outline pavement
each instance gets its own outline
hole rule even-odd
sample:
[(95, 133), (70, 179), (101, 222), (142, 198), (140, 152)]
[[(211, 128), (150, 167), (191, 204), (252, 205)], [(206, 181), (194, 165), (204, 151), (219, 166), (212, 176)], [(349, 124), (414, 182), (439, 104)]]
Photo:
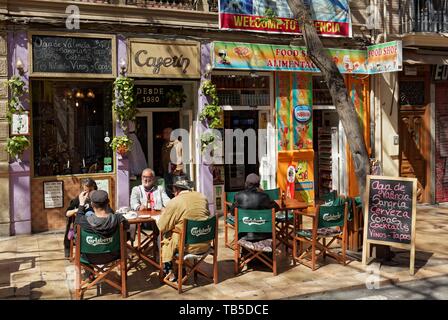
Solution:
[[(218, 262), (219, 270), (219, 283), (215, 285), (200, 277), (196, 286), (190, 282), (185, 286), (186, 292), (180, 295), (173, 289), (159, 282), (156, 270), (141, 263), (137, 268), (130, 270), (128, 280), (129, 300), (140, 299), (232, 300), (247, 299), (305, 299), (309, 297), (317, 299), (328, 293), (338, 293), (332, 298), (343, 299), (354, 299), (365, 296), (383, 298), (384, 294), (377, 290), (392, 285), (406, 285), (423, 280), (436, 279), (448, 276), (448, 206), (419, 206), (417, 211), (415, 276), (409, 275), (409, 252), (399, 249), (392, 249), (396, 256), (388, 263), (373, 262), (365, 267), (360, 261), (361, 252), (350, 252), (351, 262), (345, 266), (338, 264), (329, 257), (318, 270), (314, 271), (300, 264), (294, 265), (288, 254), (282, 252), (279, 259), (278, 275), (274, 276), (269, 270), (261, 268), (246, 269), (236, 277), (233, 272), (233, 250), (224, 247), (222, 221), (220, 221)], [(74, 299), (74, 267), (64, 256), (62, 231), (0, 238), (0, 299)], [(89, 290), (85, 295), (86, 299), (106, 299), (119, 300), (123, 298), (114, 289), (103, 283), (100, 288)], [(358, 290), (368, 290), (368, 294), (361, 295), (349, 294)], [(438, 295), (422, 295), (427, 299), (440, 299)], [(210, 259), (205, 268), (211, 270)], [(410, 296), (417, 299), (422, 297)]]

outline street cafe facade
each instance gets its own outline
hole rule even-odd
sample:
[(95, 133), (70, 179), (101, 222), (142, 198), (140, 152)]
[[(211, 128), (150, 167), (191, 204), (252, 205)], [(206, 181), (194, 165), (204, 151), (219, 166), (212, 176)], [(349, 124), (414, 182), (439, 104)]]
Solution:
[[(11, 234), (23, 234), (65, 228), (65, 211), (71, 200), (79, 194), (81, 178), (94, 178), (99, 188), (108, 192), (113, 210), (129, 205), (131, 183), (130, 179), (135, 165), (130, 156), (121, 157), (114, 153), (110, 146), (112, 138), (123, 133), (112, 110), (114, 80), (122, 73), (134, 79), (139, 111), (136, 124), (132, 131), (140, 142), (143, 153), (138, 154), (141, 166), (155, 167), (160, 156), (161, 132), (165, 126), (190, 128), (192, 124), (194, 106), (197, 102), (197, 90), (199, 76), (199, 43), (179, 39), (165, 41), (147, 36), (140, 38), (111, 34), (95, 33), (73, 33), (28, 30), (11, 32), (8, 40), (11, 56), (8, 75), (19, 75), (30, 91), (20, 99), (28, 117), (28, 126), (21, 131), (31, 142), (31, 147), (26, 150), (20, 159), (10, 159), (10, 198)], [(194, 181), (197, 173), (189, 164), (186, 169)], [(176, 104), (170, 97), (183, 97), (182, 102)], [(195, 148), (191, 148), (187, 152), (191, 158)], [(192, 136), (189, 145), (194, 145)]]
[[(306, 55), (306, 48), (280, 45), (228, 42), (219, 41), (203, 47), (203, 67), (210, 63), (212, 71), (208, 78), (217, 85), (219, 101), (224, 110), (224, 114), (235, 112), (240, 116), (243, 109), (253, 113), (247, 118), (258, 119), (253, 128), (271, 127), (277, 129), (269, 132), (262, 143), (267, 143), (267, 153), (252, 171), (260, 174), (263, 188), (279, 188), (291, 197), (307, 202), (311, 205), (323, 194), (332, 190), (351, 196), (357, 196), (359, 191), (354, 173), (354, 166), (343, 129), (328, 91), (320, 75), (320, 71)], [(370, 154), (370, 106), (370, 75), (383, 72), (392, 72), (401, 70), (401, 42), (391, 42), (370, 47), (366, 50), (328, 49), (331, 56), (344, 76), (347, 88), (358, 113), (367, 147)], [(213, 199), (217, 212), (222, 206), (219, 190), (234, 191), (229, 183), (218, 181), (213, 188), (204, 187), (204, 193), (211, 189), (215, 191), (208, 196)], [(265, 100), (250, 102), (250, 95), (269, 95)], [(232, 123), (224, 121), (224, 129), (231, 128)], [(255, 79), (266, 78), (266, 86)], [(229, 176), (225, 171), (224, 178)], [(212, 181), (216, 180), (215, 173)]]

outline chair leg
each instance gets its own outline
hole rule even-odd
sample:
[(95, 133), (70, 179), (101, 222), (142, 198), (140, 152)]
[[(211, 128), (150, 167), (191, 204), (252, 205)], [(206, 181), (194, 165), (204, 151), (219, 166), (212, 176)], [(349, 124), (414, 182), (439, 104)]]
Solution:
[(293, 260), (293, 265), (296, 266), (297, 264), (296, 257), (297, 259), (297, 241), (295, 237), (293, 239), (293, 256), (292, 254)]
[[(326, 258), (326, 250), (323, 250), (323, 259), (325, 262)], [(326, 238), (321, 239), (323, 240), (323, 246), (326, 247)]]
[(224, 240), (225, 246), (226, 246), (230, 245), (228, 243), (228, 228), (226, 223), (225, 222), (224, 220)]
[(313, 238), (312, 243), (312, 254), (311, 252), (312, 260), (312, 269), (313, 271), (316, 270), (316, 251), (315, 253), (316, 247), (316, 243), (317, 239), (315, 238)]
[(213, 259), (213, 276), (214, 284), (217, 284), (218, 282), (218, 271), (217, 256), (218, 255), (214, 254)]
[(74, 242), (72, 238), (70, 241), (69, 256), (69, 261), (72, 262), (73, 262), (74, 259), (73, 254)]
[(239, 273), (239, 256), (240, 250), (239, 245), (237, 245), (235, 246), (234, 255), (234, 271), (235, 275)]

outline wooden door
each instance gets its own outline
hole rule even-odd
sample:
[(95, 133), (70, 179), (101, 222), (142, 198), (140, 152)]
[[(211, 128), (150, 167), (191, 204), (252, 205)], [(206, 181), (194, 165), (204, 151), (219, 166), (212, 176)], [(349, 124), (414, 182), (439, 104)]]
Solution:
[(400, 149), (400, 176), (405, 177), (415, 177), (418, 179), (417, 192), (417, 200), (420, 202), (426, 201), (425, 196), (426, 188), (429, 188), (428, 180), (426, 176), (426, 171), (427, 165), (426, 161), (427, 147), (426, 138), (427, 140), (427, 134), (425, 126), (425, 108), (411, 108), (408, 110), (401, 110), (400, 114), (399, 125)]

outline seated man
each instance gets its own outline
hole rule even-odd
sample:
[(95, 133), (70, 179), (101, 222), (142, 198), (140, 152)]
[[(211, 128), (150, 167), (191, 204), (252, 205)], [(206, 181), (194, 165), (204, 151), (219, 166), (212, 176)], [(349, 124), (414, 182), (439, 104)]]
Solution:
[[(107, 192), (100, 190), (95, 190), (90, 192), (90, 194), (83, 192), (79, 195), (79, 201), (80, 205), (78, 209), (75, 221), (75, 224), (79, 224), (83, 229), (89, 232), (97, 234), (103, 237), (110, 237), (115, 233), (121, 222), (123, 222), (125, 231), (129, 229), (129, 224), (122, 214), (113, 214), (108, 211), (109, 205), (109, 201)], [(103, 264), (119, 258), (116, 253), (102, 254), (100, 258), (95, 256), (89, 257), (89, 255), (83, 255), (83, 258), (92, 263), (97, 264)], [(87, 216), (83, 213), (85, 209), (84, 205), (86, 202), (88, 195), (94, 212), (94, 215)]]
[[(165, 275), (170, 275), (170, 281), (177, 281), (176, 277), (173, 272), (172, 265), (172, 261), (178, 247), (180, 238), (178, 233), (170, 232), (174, 229), (182, 230), (182, 223), (184, 219), (199, 220), (204, 220), (210, 217), (210, 213), (208, 207), (208, 202), (206, 197), (200, 193), (192, 190), (192, 182), (183, 177), (180, 177), (173, 185), (173, 192), (175, 196), (168, 204), (160, 218), (157, 225), (163, 237), (161, 244), (162, 253), (161, 258), (164, 268)], [(188, 253), (197, 254), (205, 253), (210, 248), (210, 244), (199, 243), (201, 244), (189, 245), (186, 249)]]
[[(262, 209), (268, 209), (275, 208), (277, 212), (279, 208), (275, 201), (271, 200), (268, 194), (264, 193), (260, 187), (260, 179), (258, 175), (252, 173), (247, 176), (245, 184), (245, 190), (237, 193), (235, 196), (233, 205), (232, 206), (230, 212), (234, 213), (234, 208), (249, 209), (257, 210)], [(271, 233), (249, 233), (247, 234), (240, 234), (238, 238), (244, 237), (245, 240), (252, 241), (258, 241), (273, 237)]]
[(135, 186), (131, 192), (131, 197), (130, 204), (132, 210), (140, 210), (148, 208), (148, 204), (153, 206), (153, 209), (160, 210), (166, 206), (170, 200), (163, 187), (156, 186), (155, 174), (153, 170), (147, 167), (142, 173), (141, 178), (143, 183), (139, 186)]

